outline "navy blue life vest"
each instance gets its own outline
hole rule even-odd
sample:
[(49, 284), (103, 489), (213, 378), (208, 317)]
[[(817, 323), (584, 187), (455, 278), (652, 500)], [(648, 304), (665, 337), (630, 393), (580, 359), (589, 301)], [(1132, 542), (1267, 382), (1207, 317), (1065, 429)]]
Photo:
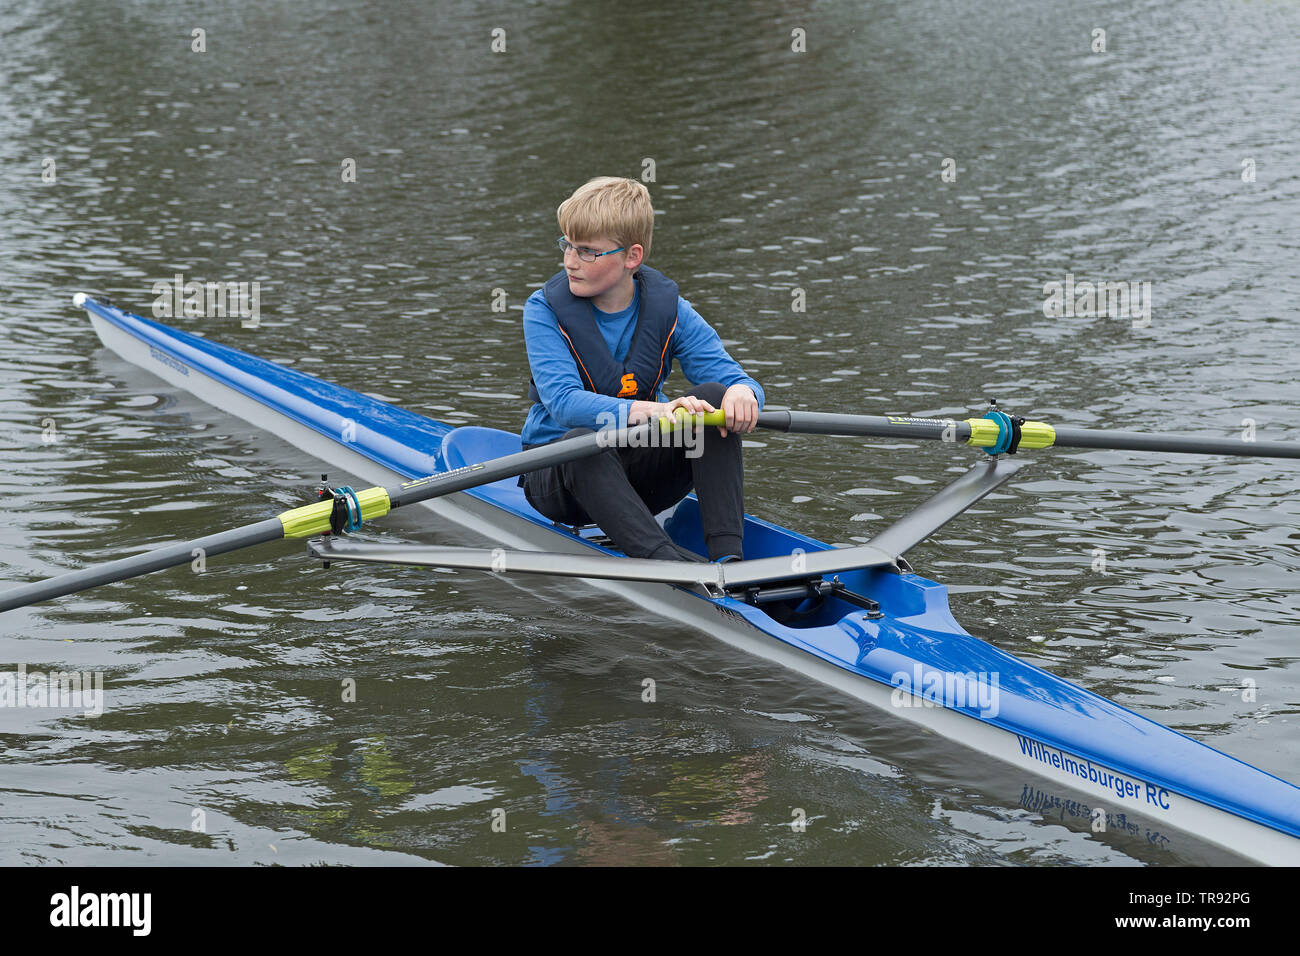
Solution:
[[(661, 381), (668, 375), (668, 345), (677, 325), (678, 285), (655, 269), (643, 266), (633, 275), (639, 289), (639, 303), (635, 329), (626, 359), (621, 363), (615, 360), (597, 324), (591, 299), (573, 295), (569, 289), (566, 273), (562, 270), (545, 283), (544, 294), (557, 319), (559, 327), (575, 360), (585, 390), (607, 395), (643, 401), (654, 401)], [(535, 403), (540, 401), (540, 394), (530, 377), (529, 400)]]

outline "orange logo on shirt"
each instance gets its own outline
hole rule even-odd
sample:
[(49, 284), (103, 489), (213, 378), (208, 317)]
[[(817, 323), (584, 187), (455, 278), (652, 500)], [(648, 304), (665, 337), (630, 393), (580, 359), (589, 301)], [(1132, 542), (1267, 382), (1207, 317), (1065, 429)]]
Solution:
[(625, 398), (635, 396), (638, 391), (638, 386), (633, 373), (625, 373), (621, 379), (621, 388), (617, 397)]

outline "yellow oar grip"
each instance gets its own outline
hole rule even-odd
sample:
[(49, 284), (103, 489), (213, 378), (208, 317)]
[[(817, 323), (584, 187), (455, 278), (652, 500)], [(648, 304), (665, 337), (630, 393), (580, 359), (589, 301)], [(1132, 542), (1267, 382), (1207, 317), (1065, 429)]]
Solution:
[[(1018, 448), (1038, 449), (1051, 447), (1055, 440), (1055, 431), (1052, 425), (1043, 422), (1027, 421), (1021, 425), (1021, 439)], [(996, 446), (1000, 436), (1000, 428), (996, 421), (987, 418), (967, 419), (972, 433), (967, 443), (973, 446), (987, 448)]]
[(717, 410), (707, 413), (698, 413), (693, 415), (683, 408), (679, 407), (673, 410), (672, 416), (659, 419), (660, 427), (662, 432), (668, 432), (690, 422), (705, 425), (725, 426), (725, 413), (721, 410)]
[[(333, 509), (333, 500), (326, 500), (283, 512), (278, 516), (284, 527), (284, 538), (305, 538), (331, 531), (330, 520)], [(373, 487), (356, 492), (361, 509), (362, 520), (367, 521), (384, 516), (390, 511), (390, 502), (386, 489), (382, 487)]]

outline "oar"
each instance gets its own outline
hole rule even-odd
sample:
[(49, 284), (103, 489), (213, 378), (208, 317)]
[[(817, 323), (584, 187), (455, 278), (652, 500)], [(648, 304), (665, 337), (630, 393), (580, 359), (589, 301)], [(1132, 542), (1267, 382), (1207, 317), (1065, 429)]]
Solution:
[[(332, 497), (245, 526), (173, 544), (114, 561), (16, 587), (0, 594), (1, 612), (123, 580), (259, 544), (289, 538), (304, 538), (331, 532), (336, 500)], [(378, 486), (355, 492), (347, 500), (355, 517), (365, 522), (383, 516), (393, 509), (597, 454), (606, 448), (626, 443), (632, 446), (649, 443), (653, 427), (668, 432), (690, 416), (679, 408), (674, 418), (576, 437), (451, 471), (435, 474), (388, 488)]]
[[(1300, 458), (1300, 442), (1260, 441), (1178, 434), (1151, 434), (1135, 432), (1054, 426), (1043, 422), (1014, 420), (1002, 412), (995, 412), (992, 417), (957, 420), (924, 419), (901, 416), (877, 416), (783, 410), (760, 412), (756, 423), (761, 427), (794, 433), (934, 440), (963, 443), (987, 449), (1011, 450), (1015, 432), (1019, 431), (1018, 449), (1038, 449), (1050, 447), (1086, 448), (1274, 458)], [(715, 412), (703, 417), (706, 424), (718, 424), (721, 413)]]

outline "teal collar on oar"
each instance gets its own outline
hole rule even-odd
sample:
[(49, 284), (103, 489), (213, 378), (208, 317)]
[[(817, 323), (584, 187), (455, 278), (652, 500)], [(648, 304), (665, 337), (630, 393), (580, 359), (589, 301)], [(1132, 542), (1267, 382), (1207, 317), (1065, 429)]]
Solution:
[(983, 417), (997, 423), (999, 430), (999, 437), (995, 444), (990, 447), (984, 447), (985, 452), (992, 456), (1003, 454), (1016, 454), (1021, 438), (1021, 426), (1027, 421), (1023, 417), (1012, 416), (996, 408), (996, 401), (991, 399), (989, 410)]

